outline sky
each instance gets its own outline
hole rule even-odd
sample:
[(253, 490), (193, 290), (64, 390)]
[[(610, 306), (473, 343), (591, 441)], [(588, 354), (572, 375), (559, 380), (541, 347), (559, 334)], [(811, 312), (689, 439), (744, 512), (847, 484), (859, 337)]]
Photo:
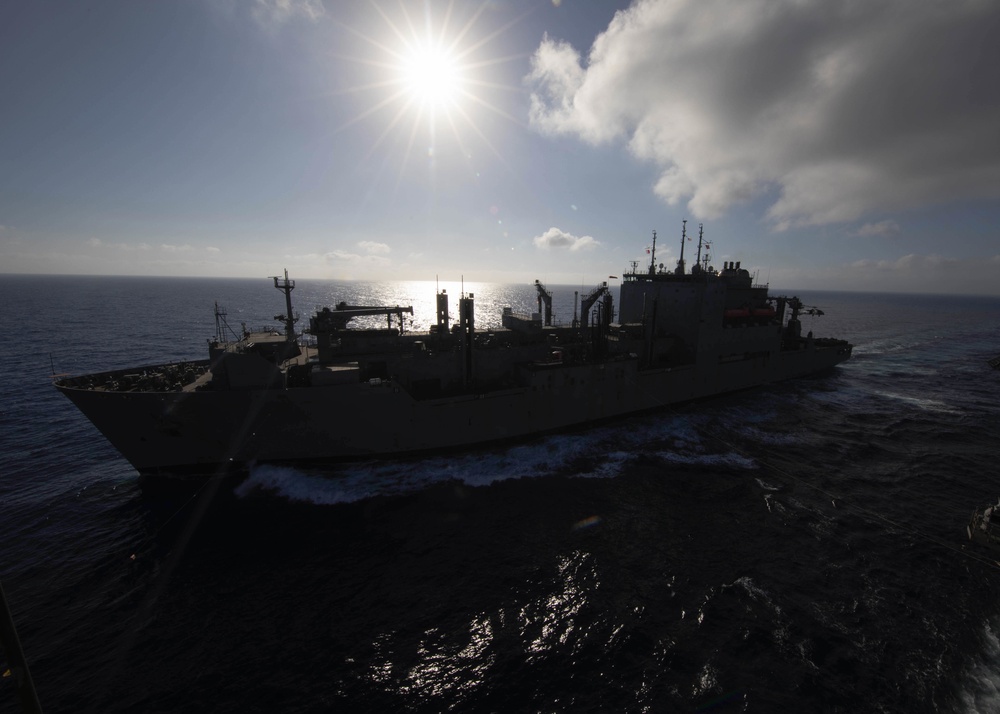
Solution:
[(1000, 7), (994, 0), (469, 0), (178, 0), (171, 2), (9, 0), (0, 7), (0, 273), (265, 277), (287, 268), (292, 278), (476, 281), (592, 285), (649, 260), (655, 230), (657, 264), (676, 265), (686, 222), (685, 260), (694, 259), (701, 225), (712, 265), (737, 260), (775, 288), (1000, 294)]

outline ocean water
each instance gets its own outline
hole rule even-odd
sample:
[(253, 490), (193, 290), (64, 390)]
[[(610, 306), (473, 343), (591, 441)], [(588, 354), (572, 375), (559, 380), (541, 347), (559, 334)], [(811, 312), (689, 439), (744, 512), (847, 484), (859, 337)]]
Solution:
[[(634, 712), (990, 712), (1000, 710), (1000, 562), (966, 540), (965, 525), (973, 508), (999, 497), (1000, 375), (985, 363), (1000, 352), (1000, 298), (798, 293), (827, 314), (804, 321), (817, 335), (849, 338), (855, 357), (831, 373), (502, 448), (402, 461), (377, 461), (315, 471), (260, 466), (243, 478), (165, 491), (140, 485), (133, 470), (52, 385), (50, 376), (203, 356), (214, 329), (213, 302), (227, 307), (229, 323), (265, 324), (285, 306), (269, 281), (4, 276), (0, 283), (3, 335), (0, 345), (0, 573), (44, 710), (51, 712), (281, 711)], [(413, 304), (415, 329), (433, 319), (434, 283), (361, 284), (300, 281), (292, 297), (304, 320), (316, 307), (341, 301)], [(533, 287), (447, 283), (455, 314), (460, 290), (476, 293), (478, 325), (497, 324), (501, 307), (536, 310)], [(556, 289), (556, 320), (571, 320), (574, 287)], [(9, 678), (0, 680), (0, 712), (18, 711)]]

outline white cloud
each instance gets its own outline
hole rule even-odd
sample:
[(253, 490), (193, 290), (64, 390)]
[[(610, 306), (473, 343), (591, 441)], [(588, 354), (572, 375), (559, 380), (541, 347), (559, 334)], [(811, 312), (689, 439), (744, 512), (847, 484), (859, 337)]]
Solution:
[(352, 264), (364, 264), (376, 266), (385, 266), (390, 263), (389, 259), (378, 255), (371, 254), (361, 255), (339, 250), (334, 250), (328, 252), (321, 257), (329, 264), (335, 265)]
[(217, 247), (211, 246), (207, 246), (205, 250), (210, 253), (216, 254), (221, 253), (221, 249)]
[(194, 250), (194, 247), (189, 244), (178, 245), (168, 244), (161, 244), (160, 249), (167, 252), (189, 252)]
[(912, 273), (922, 267), (931, 266), (938, 266), (948, 262), (955, 264), (959, 262), (954, 260), (949, 261), (937, 255), (925, 255), (909, 254), (894, 260), (878, 260), (866, 259), (853, 262), (851, 267), (858, 270), (867, 271), (894, 272)]
[(360, 241), (357, 246), (369, 254), (387, 254), (391, 252), (390, 246), (384, 243), (369, 241)]
[(391, 264), (390, 259), (383, 256), (391, 251), (390, 247), (386, 244), (372, 241), (361, 241), (356, 244), (364, 253), (355, 253), (348, 250), (336, 249), (321, 254), (315, 253), (303, 255), (285, 256), (295, 261), (314, 263), (321, 261), (333, 267), (356, 266), (370, 266), (382, 268)]
[(266, 27), (283, 24), (294, 18), (303, 18), (312, 22), (316, 21), (325, 14), (325, 8), (321, 0), (254, 0), (252, 12), (254, 19), (261, 25)]
[(545, 36), (532, 59), (530, 120), (542, 133), (576, 136), (589, 143), (624, 141), (634, 156), (656, 164), (662, 172), (653, 190), (669, 204), (685, 201), (698, 218), (716, 217), (733, 205), (763, 196), (772, 199), (766, 215), (776, 229), (851, 221), (872, 212), (906, 209), (949, 200), (1000, 197), (1000, 85), (992, 76), (1000, 61), (1000, 45), (990, 33), (1000, 20), (1000, 3), (972, 0), (941, 3), (892, 0), (638, 0), (629, 9), (618, 12), (584, 58), (570, 45)]
[(591, 236), (575, 236), (556, 227), (552, 227), (542, 234), (533, 239), (535, 246), (544, 250), (567, 248), (572, 251), (585, 250), (589, 250), (597, 247), (601, 244)]
[(901, 285), (921, 285), (925, 292), (942, 292), (941, 287), (947, 285), (952, 292), (969, 287), (963, 282), (973, 283), (987, 281), (995, 285), (1000, 276), (1000, 263), (990, 260), (949, 258), (934, 254), (919, 254), (911, 253), (894, 260), (858, 260), (850, 266), (858, 275), (871, 279), (871, 284), (895, 286), (898, 281), (902, 280)]
[(900, 231), (900, 227), (895, 221), (889, 220), (885, 220), (875, 223), (868, 223), (862, 226), (852, 234), (859, 237), (888, 236), (897, 235)]
[(94, 249), (115, 249), (121, 251), (141, 251), (150, 250), (151, 246), (147, 243), (131, 244), (122, 242), (120, 243), (109, 243), (93, 237), (86, 241), (87, 246)]
[(982, 255), (957, 258), (935, 254), (910, 253), (890, 260), (866, 259), (838, 265), (809, 265), (787, 266), (771, 273), (771, 285), (778, 284), (791, 288), (831, 290), (898, 292), (936, 294), (971, 294), (996, 295), (996, 285), (1000, 283), (1000, 255)]

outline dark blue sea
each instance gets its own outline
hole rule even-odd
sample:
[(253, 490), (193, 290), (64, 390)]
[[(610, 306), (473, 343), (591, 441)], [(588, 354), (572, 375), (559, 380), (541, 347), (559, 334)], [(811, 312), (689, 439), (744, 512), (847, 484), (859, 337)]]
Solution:
[[(213, 303), (226, 307), (229, 324), (266, 325), (285, 305), (269, 280), (2, 276), (0, 361), (0, 573), (42, 705), (46, 712), (988, 712), (1000, 711), (1000, 566), (991, 553), (967, 542), (965, 527), (972, 510), (1000, 497), (1000, 376), (986, 361), (1000, 353), (1000, 298), (801, 292), (802, 300), (826, 312), (803, 323), (817, 335), (849, 338), (855, 357), (830, 373), (502, 448), (404, 461), (377, 461), (314, 471), (258, 466), (245, 477), (171, 489), (141, 485), (133, 469), (51, 384), (52, 376), (207, 356), (206, 340), (214, 335)], [(416, 328), (433, 318), (434, 283), (365, 284), (300, 281), (292, 296), (304, 322), (315, 308), (340, 301), (414, 304)], [(501, 306), (535, 310), (533, 287), (448, 284), (453, 303), (461, 289), (476, 293), (478, 325), (497, 324)], [(571, 320), (574, 287), (557, 289), (556, 319)], [(0, 679), (0, 712), (18, 711), (10, 678)]]

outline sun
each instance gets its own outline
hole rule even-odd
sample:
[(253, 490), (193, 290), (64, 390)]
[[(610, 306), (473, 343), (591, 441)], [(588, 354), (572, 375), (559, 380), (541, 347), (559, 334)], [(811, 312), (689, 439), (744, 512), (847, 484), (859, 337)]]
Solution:
[(409, 97), (426, 109), (434, 110), (446, 108), (455, 104), (463, 92), (462, 67), (458, 58), (444, 48), (424, 43), (410, 47), (406, 52), (401, 55), (399, 70), (399, 79)]
[(519, 120), (509, 115), (503, 107), (501, 93), (516, 93), (520, 86), (511, 86), (504, 78), (503, 66), (515, 61), (518, 56), (501, 53), (502, 36), (521, 19), (519, 15), (502, 24), (491, 25), (482, 17), (493, 10), (492, 0), (461, 2), (457, 0), (415, 0), (384, 7), (378, 0), (369, 0), (367, 7), (374, 12), (368, 21), (341, 26), (358, 41), (357, 55), (340, 55), (357, 65), (359, 82), (344, 93), (358, 96), (359, 111), (338, 127), (337, 132), (362, 123), (371, 128), (372, 143), (367, 156), (374, 156), (382, 147), (392, 147), (402, 167), (413, 157), (425, 156), (430, 163), (439, 163), (446, 155), (470, 158), (477, 141), (498, 157), (503, 156), (484, 131), (486, 113), (491, 113), (517, 124)]

